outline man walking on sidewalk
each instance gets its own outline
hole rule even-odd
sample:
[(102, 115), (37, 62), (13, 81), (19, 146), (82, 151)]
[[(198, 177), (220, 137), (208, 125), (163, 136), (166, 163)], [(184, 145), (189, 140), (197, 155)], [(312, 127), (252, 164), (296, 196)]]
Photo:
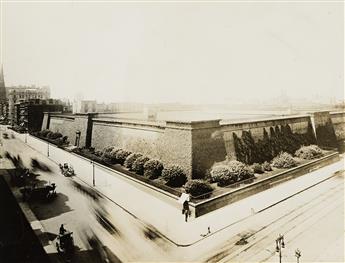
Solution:
[(185, 200), (183, 204), (182, 214), (186, 215), (185, 216), (185, 222), (187, 222), (188, 217), (190, 214), (189, 204), (187, 200)]

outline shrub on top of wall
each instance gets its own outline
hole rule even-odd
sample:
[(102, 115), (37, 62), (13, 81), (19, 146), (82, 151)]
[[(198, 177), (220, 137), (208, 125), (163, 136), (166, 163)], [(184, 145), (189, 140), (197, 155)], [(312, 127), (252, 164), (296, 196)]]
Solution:
[(186, 183), (187, 179), (187, 177), (180, 166), (176, 165), (170, 165), (172, 166), (165, 167), (162, 172), (162, 176), (165, 181), (166, 181), (166, 185), (174, 187), (180, 187)]
[(53, 140), (57, 139), (61, 137), (63, 137), (63, 135), (61, 133), (57, 132), (54, 133), (54, 131), (51, 135), (50, 133), (50, 139), (54, 139)]
[(231, 174), (229, 167), (226, 165), (223, 164), (219, 165), (213, 166), (210, 172), (211, 178), (211, 182), (216, 182), (218, 186), (225, 186), (236, 182), (238, 178), (236, 175)]
[(122, 165), (124, 164), (122, 163), (124, 163), (126, 159), (131, 153), (130, 151), (122, 150), (124, 149), (120, 149), (116, 152), (115, 159), (116, 157), (116, 162)]
[(103, 149), (102, 151), (104, 155), (104, 153), (109, 153), (116, 147), (114, 146), (108, 146), (104, 148)]
[(195, 197), (201, 196), (199, 197), (202, 198), (208, 198), (212, 194), (213, 188), (209, 183), (203, 180), (198, 179), (196, 180), (191, 180), (186, 183), (184, 187), (186, 191), (186, 193), (188, 193)]
[(133, 162), (132, 167), (132, 171), (133, 171), (138, 174), (141, 175), (143, 175), (144, 171), (144, 166), (146, 162), (150, 160), (149, 158), (145, 156), (142, 156), (138, 158)]
[(266, 171), (272, 171), (272, 168), (269, 162), (265, 161), (262, 165), (263, 169)]
[(155, 179), (161, 176), (163, 168), (163, 164), (158, 160), (153, 159), (148, 161), (144, 164), (144, 176), (150, 179)]
[(51, 138), (51, 137), (53, 133), (52, 131), (49, 131), (46, 135), (45, 137), (47, 138)]
[(125, 167), (130, 169), (131, 170), (133, 164), (136, 159), (142, 156), (144, 156), (140, 153), (133, 153), (129, 155), (128, 155), (125, 161), (124, 160), (124, 165)]
[(323, 154), (321, 149), (316, 145), (310, 145), (308, 146), (303, 146), (299, 149), (296, 151), (295, 155), (300, 158), (309, 160), (321, 157)]
[(39, 136), (46, 137), (47, 137), (47, 135), (50, 131), (48, 129), (44, 129), (46, 130), (42, 130), (39, 134), (41, 135)]
[(63, 146), (65, 144), (63, 140), (63, 137), (60, 137), (55, 140), (57, 145), (59, 146)]
[(114, 147), (110, 152), (106, 153), (105, 152), (105, 157), (109, 159), (109, 161), (113, 164), (117, 163), (116, 154), (121, 150), (123, 149), (117, 148)]
[(115, 146), (108, 146), (104, 148), (103, 151), (102, 156), (102, 160), (106, 162), (109, 162), (111, 158), (111, 152), (114, 148), (115, 150)]
[(288, 153), (284, 152), (282, 152), (272, 160), (272, 166), (276, 167), (277, 168), (291, 168), (296, 166), (297, 165), (297, 161)]
[(264, 173), (264, 169), (261, 164), (257, 163), (254, 163), (251, 167), (255, 174), (256, 173), (260, 174)]
[(95, 155), (99, 157), (101, 157), (103, 153), (102, 151), (98, 150), (94, 152)]
[(254, 173), (252, 169), (245, 164), (241, 162), (237, 161), (230, 161), (228, 164), (228, 165), (231, 175), (237, 176), (238, 177), (238, 181), (249, 179), (254, 177)]

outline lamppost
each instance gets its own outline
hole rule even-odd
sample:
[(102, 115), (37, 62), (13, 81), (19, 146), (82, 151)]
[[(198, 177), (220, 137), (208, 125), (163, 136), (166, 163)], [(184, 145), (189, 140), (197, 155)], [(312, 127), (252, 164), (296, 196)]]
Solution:
[(95, 166), (93, 161), (91, 161), (92, 167), (92, 172), (93, 186), (95, 186)]
[(75, 147), (76, 145), (79, 149), (79, 144), (81, 133), (81, 131), (77, 130), (76, 132), (76, 136)]
[(282, 261), (281, 262), (282, 256), (282, 248), (285, 248), (284, 237), (283, 235), (279, 234), (279, 236), (276, 240), (276, 252), (279, 252), (279, 262), (281, 263)]
[(299, 263), (299, 259), (301, 256), (301, 251), (297, 248), (295, 251), (295, 255), (297, 259), (297, 263)]

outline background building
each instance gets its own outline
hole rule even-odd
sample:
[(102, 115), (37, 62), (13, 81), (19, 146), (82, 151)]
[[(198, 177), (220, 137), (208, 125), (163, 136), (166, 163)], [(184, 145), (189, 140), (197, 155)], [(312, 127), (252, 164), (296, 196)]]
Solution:
[(3, 72), (3, 68), (1, 66), (0, 77), (0, 121), (2, 122), (7, 120), (7, 116), (8, 106), (6, 90), (4, 78)]
[(96, 112), (97, 102), (94, 100), (75, 100), (73, 103), (73, 113), (89, 113)]
[(15, 125), (20, 126), (27, 129), (29, 132), (38, 131), (41, 129), (44, 113), (45, 112), (57, 112), (62, 113), (63, 111), (64, 105), (62, 105), (61, 101), (57, 100), (50, 99), (48, 100), (33, 99), (23, 102), (16, 103), (14, 106), (14, 116), (13, 120)]
[(28, 101), (34, 99), (38, 99), (45, 100), (50, 98), (50, 91), (49, 87), (45, 86), (46, 87), (26, 86), (17, 86), (13, 87), (8, 87), (8, 116), (9, 124), (14, 125), (15, 117), (15, 104), (18, 103)]

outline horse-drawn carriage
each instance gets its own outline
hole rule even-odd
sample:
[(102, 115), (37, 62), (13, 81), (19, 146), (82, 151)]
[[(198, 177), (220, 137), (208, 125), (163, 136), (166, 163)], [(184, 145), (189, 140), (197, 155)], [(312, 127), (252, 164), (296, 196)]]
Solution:
[(26, 186), (20, 189), (21, 194), (22, 193), (24, 202), (25, 201), (36, 200), (50, 200), (56, 196), (56, 190), (55, 192), (56, 187), (55, 183), (49, 183), (42, 186), (32, 185), (34, 186)]
[(73, 232), (67, 231), (63, 232), (65, 233), (60, 233), (56, 239), (56, 241), (55, 243), (58, 253), (64, 256), (67, 260), (71, 259), (72, 256), (74, 252), (74, 247)]
[(59, 167), (62, 174), (67, 177), (73, 176), (75, 175), (73, 167), (67, 163), (62, 164), (64, 165), (60, 164), (59, 163)]

